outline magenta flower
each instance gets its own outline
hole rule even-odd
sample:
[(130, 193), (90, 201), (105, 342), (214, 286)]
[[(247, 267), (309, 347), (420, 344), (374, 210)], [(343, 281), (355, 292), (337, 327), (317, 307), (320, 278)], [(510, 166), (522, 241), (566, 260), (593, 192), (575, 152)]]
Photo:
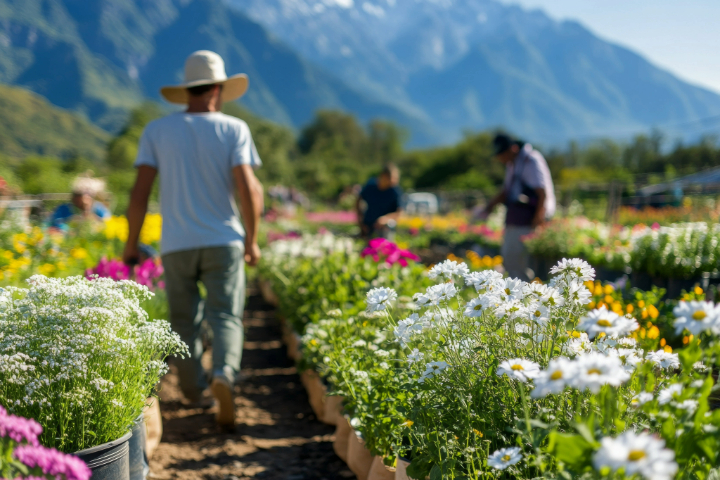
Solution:
[(121, 261), (116, 259), (110, 260), (102, 258), (96, 267), (86, 270), (86, 277), (89, 278), (94, 275), (101, 277), (111, 278), (115, 281), (133, 279), (138, 283), (147, 287), (152, 290), (157, 286), (164, 289), (164, 282), (158, 281), (164, 272), (162, 264), (152, 259), (147, 259), (141, 264), (136, 266), (132, 269)]
[(408, 266), (408, 259), (417, 262), (420, 258), (408, 250), (401, 249), (394, 243), (382, 238), (371, 239), (368, 245), (361, 253), (362, 257), (371, 256), (375, 262), (379, 262), (382, 258), (387, 264), (392, 265), (398, 263), (402, 266)]
[(6, 410), (0, 406), (0, 438), (9, 438), (19, 444), (25, 442), (34, 446), (39, 446), (38, 438), (43, 430), (40, 424), (34, 420), (7, 414)]
[(64, 475), (65, 480), (89, 480), (91, 475), (91, 471), (83, 461), (74, 456), (62, 453), (56, 450), (40, 446), (23, 445), (16, 448), (13, 456), (19, 461), (30, 468), (37, 468), (41, 469), (43, 474), (60, 478)]

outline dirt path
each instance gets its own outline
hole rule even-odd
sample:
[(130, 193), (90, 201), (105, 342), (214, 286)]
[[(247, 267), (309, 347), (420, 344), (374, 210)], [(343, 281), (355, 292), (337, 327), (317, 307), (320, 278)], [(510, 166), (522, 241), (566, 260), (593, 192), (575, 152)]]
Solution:
[(242, 363), (242, 373), (245, 378), (240, 386), (236, 386), (237, 428), (234, 433), (224, 433), (214, 425), (214, 410), (190, 409), (183, 405), (176, 378), (172, 371), (163, 380), (160, 396), (164, 430), (162, 441), (151, 461), (151, 473), (148, 479), (209, 480), (233, 480), (253, 478), (297, 480), (355, 478), (333, 451), (332, 444), (334, 428), (321, 423), (315, 418), (293, 362), (287, 358), (280, 340), (280, 325), (272, 310), (256, 292), (250, 291), (244, 319), (246, 337)]

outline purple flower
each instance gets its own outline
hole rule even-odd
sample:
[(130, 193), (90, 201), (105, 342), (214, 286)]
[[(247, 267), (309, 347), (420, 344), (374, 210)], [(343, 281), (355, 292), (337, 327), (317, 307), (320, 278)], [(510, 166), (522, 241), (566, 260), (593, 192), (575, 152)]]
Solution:
[(40, 477), (32, 475), (31, 476), (23, 477), (17, 477), (14, 479), (12, 480), (47, 480), (47, 477)]
[(16, 448), (13, 456), (19, 461), (30, 468), (40, 468), (45, 475), (51, 475), (55, 477), (60, 477), (64, 474), (65, 480), (89, 480), (91, 475), (91, 471), (83, 461), (74, 456), (62, 453), (56, 450), (40, 446), (23, 445)]
[(9, 438), (20, 444), (26, 442), (31, 445), (35, 446), (39, 445), (38, 438), (43, 430), (40, 424), (34, 420), (7, 414), (6, 410), (0, 406), (0, 438), (4, 437)]

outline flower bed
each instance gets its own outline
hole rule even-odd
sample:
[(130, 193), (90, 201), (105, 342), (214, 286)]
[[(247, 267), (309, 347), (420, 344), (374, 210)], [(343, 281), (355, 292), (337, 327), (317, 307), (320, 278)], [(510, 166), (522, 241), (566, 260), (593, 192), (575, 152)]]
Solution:
[[(367, 283), (366, 310), (357, 305), (314, 300), (311, 321), (299, 322), (304, 329), (301, 366), (318, 372), (329, 385), (329, 393), (344, 396), (344, 410), (363, 447), (387, 465), (405, 465), (395, 459), (408, 458), (407, 473), (413, 478), (476, 478), (480, 476), (511, 478), (621, 478), (636, 475), (647, 479), (707, 478), (718, 464), (718, 430), (720, 414), (710, 410), (714, 379), (712, 372), (719, 362), (720, 309), (699, 299), (703, 292), (694, 291), (678, 304), (660, 304), (660, 291), (640, 292), (593, 282), (594, 270), (580, 260), (563, 261), (553, 268), (549, 285), (531, 284), (504, 278), (492, 270), (473, 272), (462, 263), (453, 260), (437, 265), (425, 275), (421, 271), (383, 283), (379, 276)], [(659, 321), (682, 336), (684, 347), (674, 353), (665, 340)], [(311, 300), (317, 287), (308, 281), (301, 286)], [(330, 253), (325, 260), (316, 256), (312, 264), (337, 263)], [(293, 305), (288, 300), (283, 309), (292, 316)], [(306, 302), (301, 291), (296, 306)]]
[(164, 361), (168, 355), (188, 355), (187, 348), (165, 321), (149, 319), (140, 303), (152, 295), (147, 288), (130, 281), (115, 282), (111, 279), (74, 277), (55, 279), (39, 276), (30, 277), (28, 289), (10, 287), (0, 290), (0, 402), (13, 414), (37, 420), (44, 428), (39, 438), (42, 445), (66, 452), (73, 452), (118, 439), (130, 431), (136, 418), (140, 415), (157, 382), (167, 369)]

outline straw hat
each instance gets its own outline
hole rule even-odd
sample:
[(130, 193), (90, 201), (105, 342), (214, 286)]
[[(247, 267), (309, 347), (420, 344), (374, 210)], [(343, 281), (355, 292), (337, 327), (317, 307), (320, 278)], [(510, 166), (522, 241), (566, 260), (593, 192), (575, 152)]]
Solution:
[(162, 95), (167, 101), (177, 104), (188, 104), (188, 95), (187, 88), (204, 85), (215, 84), (223, 84), (222, 100), (226, 102), (238, 99), (248, 90), (248, 77), (244, 74), (238, 74), (227, 78), (223, 59), (216, 53), (202, 49), (190, 55), (185, 63), (185, 82), (180, 85), (162, 87), (160, 91)]

